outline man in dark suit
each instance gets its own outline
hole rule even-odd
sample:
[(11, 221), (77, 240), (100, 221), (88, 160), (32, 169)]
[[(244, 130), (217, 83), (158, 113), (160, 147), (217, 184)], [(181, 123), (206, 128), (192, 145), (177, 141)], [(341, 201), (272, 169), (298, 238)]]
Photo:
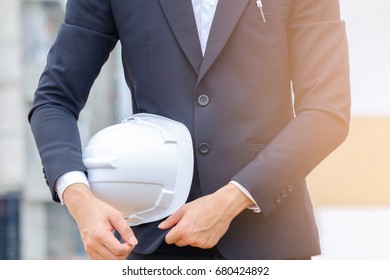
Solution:
[[(86, 251), (91, 258), (102, 259), (151, 258), (284, 259), (309, 258), (320, 253), (319, 238), (305, 178), (319, 163), (344, 141), (348, 132), (350, 112), (348, 50), (344, 23), (340, 20), (338, 0), (212, 0), (208, 1), (186, 0), (69, 0), (64, 23), (48, 56), (48, 62), (39, 84), (29, 118), (53, 198), (66, 204), (79, 227)], [(124, 75), (132, 93), (133, 113), (144, 112), (165, 116), (185, 124), (191, 132), (194, 144), (195, 172), (188, 203), (166, 220), (129, 228), (118, 211), (94, 197), (88, 187), (76, 120), (86, 101), (93, 82), (118, 40), (122, 43)], [(112, 233), (115, 228), (124, 242), (119, 242)]]

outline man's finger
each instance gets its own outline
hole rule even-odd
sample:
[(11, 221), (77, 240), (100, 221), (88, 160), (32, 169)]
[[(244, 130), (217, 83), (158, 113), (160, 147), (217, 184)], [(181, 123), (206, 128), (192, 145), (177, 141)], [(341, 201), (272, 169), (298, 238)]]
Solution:
[(182, 238), (182, 236), (181, 232), (177, 230), (177, 227), (175, 227), (171, 229), (165, 237), (165, 242), (168, 244), (176, 244), (178, 246), (179, 242)]
[(132, 248), (130, 245), (126, 244), (122, 244), (116, 245), (119, 247), (114, 250), (113, 250), (101, 244), (101, 246), (99, 246), (92, 251), (90, 251), (88, 255), (93, 259), (100, 260), (124, 260), (131, 252)]
[(129, 245), (133, 247), (138, 244), (138, 241), (135, 236), (132, 230), (125, 220), (121, 217), (113, 219), (110, 221), (113, 226), (119, 233), (124, 241)]
[(163, 230), (166, 230), (173, 227), (174, 226), (181, 220), (183, 216), (185, 211), (184, 211), (181, 209), (178, 210), (178, 211), (174, 213), (165, 220), (158, 225), (158, 229), (159, 228)]

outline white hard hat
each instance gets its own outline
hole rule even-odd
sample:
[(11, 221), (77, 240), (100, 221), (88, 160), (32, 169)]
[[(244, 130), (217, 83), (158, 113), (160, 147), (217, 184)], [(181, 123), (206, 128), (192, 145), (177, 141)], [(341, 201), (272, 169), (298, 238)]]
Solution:
[(191, 136), (188, 130), (183, 124), (164, 117), (150, 114), (140, 113), (129, 117), (120, 123), (104, 128), (92, 137), (83, 150), (83, 160), (88, 170), (88, 179), (93, 193), (100, 199), (110, 204), (121, 212), (131, 226), (156, 221), (166, 217), (173, 213), (187, 201), (192, 181), (194, 160)]

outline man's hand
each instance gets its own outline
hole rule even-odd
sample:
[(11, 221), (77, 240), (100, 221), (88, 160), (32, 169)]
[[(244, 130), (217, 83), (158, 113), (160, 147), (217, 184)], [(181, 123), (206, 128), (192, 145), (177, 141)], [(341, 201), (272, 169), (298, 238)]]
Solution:
[[(75, 184), (68, 187), (64, 192), (63, 196), (65, 205), (67, 206), (70, 213), (77, 223), (86, 252), (91, 259), (111, 259), (115, 260), (124, 259), (130, 254), (134, 247), (138, 242), (129, 226), (119, 211), (95, 197), (87, 186), (83, 184)], [(115, 228), (118, 231), (123, 239), (127, 241), (121, 244), (116, 237), (112, 233)]]
[(254, 203), (240, 190), (232, 184), (228, 184), (214, 193), (200, 198), (184, 205), (176, 212), (159, 225), (159, 228), (165, 230), (172, 228), (166, 236), (165, 241), (169, 244), (175, 244), (178, 246), (184, 246), (188, 245), (205, 249), (214, 247), (220, 239), (226, 232), (232, 220), (242, 211)]

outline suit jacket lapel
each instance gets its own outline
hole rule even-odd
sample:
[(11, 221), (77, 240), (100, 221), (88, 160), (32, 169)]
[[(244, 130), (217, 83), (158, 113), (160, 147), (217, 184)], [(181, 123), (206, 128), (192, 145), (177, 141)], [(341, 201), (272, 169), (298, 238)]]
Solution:
[(198, 84), (223, 49), (238, 21), (243, 11), (250, 0), (219, 0), (210, 33), (204, 59), (202, 56), (197, 29), (191, 1), (187, 0), (159, 0), (162, 8), (180, 46), (196, 72), (199, 73)]
[(162, 8), (174, 34), (180, 46), (196, 72), (198, 73), (200, 66), (202, 62), (202, 56), (200, 44), (194, 15), (192, 6), (191, 1), (185, 0), (159, 0)]
[(199, 72), (198, 84), (203, 77), (220, 53), (224, 47), (228, 40), (240, 17), (243, 11), (248, 4), (249, 0), (219, 0), (218, 4), (211, 29), (206, 49), (204, 58)]

